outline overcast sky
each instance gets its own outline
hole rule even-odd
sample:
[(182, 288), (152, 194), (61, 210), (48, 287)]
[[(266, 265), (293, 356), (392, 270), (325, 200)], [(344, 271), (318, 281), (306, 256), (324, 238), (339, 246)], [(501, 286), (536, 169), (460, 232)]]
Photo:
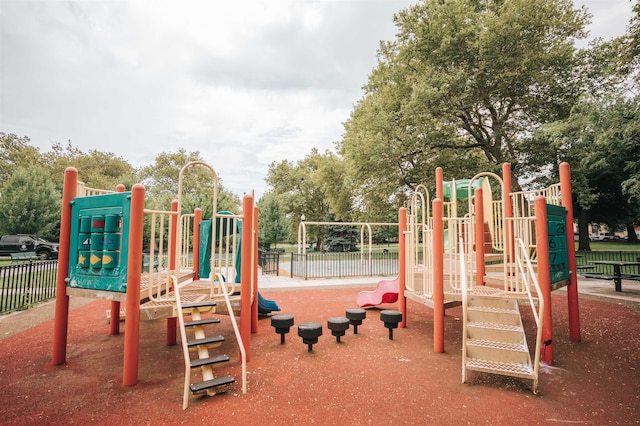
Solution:
[[(43, 152), (50, 151), (52, 142), (71, 143), (86, 152), (92, 149), (114, 153), (137, 167), (151, 164), (160, 152), (175, 152), (179, 147), (200, 152), (203, 159), (215, 168), (226, 188), (239, 195), (255, 190), (258, 199), (268, 188), (264, 180), (270, 162), (302, 159), (315, 147), (324, 152), (341, 139), (343, 124), (363, 93), (361, 88), (376, 65), (376, 52), (381, 40), (394, 40), (393, 14), (418, 1), (404, 0), (251, 0), (216, 1), (208, 0), (137, 1), (63, 0), (0, 0), (0, 131), (28, 137)], [(594, 16), (590, 34), (608, 39), (624, 34), (632, 12), (629, 0), (575, 0), (576, 5), (586, 5)]]

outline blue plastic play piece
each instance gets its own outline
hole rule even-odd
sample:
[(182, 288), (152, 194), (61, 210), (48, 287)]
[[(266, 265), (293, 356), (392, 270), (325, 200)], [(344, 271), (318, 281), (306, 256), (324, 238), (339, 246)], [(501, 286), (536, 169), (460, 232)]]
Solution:
[(258, 312), (261, 314), (268, 314), (272, 312), (273, 311), (280, 311), (280, 309), (275, 301), (266, 299), (258, 292)]

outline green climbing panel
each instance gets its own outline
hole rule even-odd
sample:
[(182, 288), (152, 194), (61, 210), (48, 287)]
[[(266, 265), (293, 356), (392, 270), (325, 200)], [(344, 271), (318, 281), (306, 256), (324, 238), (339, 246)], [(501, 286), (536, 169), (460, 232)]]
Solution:
[(549, 251), (550, 275), (550, 283), (553, 283), (569, 279), (570, 275), (568, 257), (566, 215), (566, 209), (561, 206), (547, 204), (548, 241)]
[(72, 217), (70, 241), (69, 272), (69, 287), (92, 289), (119, 292), (126, 292), (129, 227), (131, 192), (123, 192), (96, 196), (74, 198), (71, 203), (72, 209)]

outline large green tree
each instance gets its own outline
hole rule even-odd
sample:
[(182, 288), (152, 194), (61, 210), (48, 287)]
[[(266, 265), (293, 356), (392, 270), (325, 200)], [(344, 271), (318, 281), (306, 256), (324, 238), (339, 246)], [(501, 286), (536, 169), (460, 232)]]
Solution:
[(61, 201), (61, 194), (50, 179), (46, 170), (38, 167), (31, 167), (27, 168), (18, 168), (2, 186), (0, 200), (0, 233), (22, 233), (35, 234), (46, 239), (57, 241), (59, 237), (59, 232)]
[[(199, 151), (187, 152), (184, 148), (180, 148), (175, 152), (164, 152), (157, 155), (153, 164), (143, 167), (139, 174), (141, 181), (144, 185), (150, 201), (150, 207), (166, 210), (170, 208), (171, 201), (178, 198), (179, 176), (180, 171), (188, 162), (203, 161)], [(204, 218), (211, 217), (212, 213), (214, 181), (213, 176), (207, 168), (199, 164), (186, 170), (183, 179), (183, 213), (192, 211), (198, 207), (202, 209)], [(240, 200), (238, 196), (225, 189), (222, 183), (222, 179), (218, 176), (218, 188), (217, 211), (230, 211), (237, 214), (240, 210)]]
[[(294, 163), (287, 160), (270, 163), (266, 181), (273, 189), (273, 193), (281, 200), (285, 212), (290, 218), (290, 235), (295, 238), (300, 221), (303, 216), (308, 221), (325, 221), (331, 212), (338, 220), (347, 221), (351, 219), (351, 193), (346, 175), (343, 161), (333, 153), (327, 151), (322, 155), (315, 147), (305, 158)], [(313, 231), (317, 246), (321, 245), (322, 233)]]
[(74, 167), (78, 172), (78, 180), (84, 183), (87, 187), (109, 190), (115, 190), (116, 185), (123, 184), (129, 189), (136, 181), (135, 168), (123, 158), (117, 156), (113, 153), (94, 150), (84, 152), (79, 147), (72, 145), (70, 141), (65, 145), (53, 142), (51, 150), (43, 154), (43, 163), (49, 172), (53, 181), (61, 189), (63, 181), (65, 168)]
[(365, 87), (365, 96), (356, 106), (345, 126), (345, 132), (340, 148), (367, 207), (403, 203), (407, 193), (419, 183), (429, 182), (435, 166), (443, 166), (446, 177), (469, 177), (479, 170), (498, 171), (502, 162), (510, 162), (517, 179), (522, 153), (522, 139), (542, 124), (566, 117), (583, 87), (574, 40), (584, 37), (588, 14), (584, 9), (574, 9), (571, 0), (425, 0), (397, 14), (394, 19), (398, 29), (396, 40), (381, 44), (378, 54), (379, 62)]
[(272, 243), (277, 249), (277, 243), (289, 238), (289, 228), (287, 219), (280, 199), (272, 193), (267, 193), (258, 201), (259, 217), (259, 237), (260, 245), (269, 249)]
[(27, 136), (20, 137), (11, 133), (0, 132), (0, 183), (4, 182), (20, 167), (24, 168), (40, 164), (41, 160), (40, 153), (38, 149), (30, 145), (30, 140)]

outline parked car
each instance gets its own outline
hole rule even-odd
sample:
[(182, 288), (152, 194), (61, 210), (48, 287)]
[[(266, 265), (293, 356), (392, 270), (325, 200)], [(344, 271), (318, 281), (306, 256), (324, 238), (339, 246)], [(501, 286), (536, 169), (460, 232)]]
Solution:
[(24, 234), (19, 234), (15, 235), (5, 235), (0, 238), (0, 256), (9, 256), (14, 253), (35, 252), (41, 260), (53, 259), (57, 259), (58, 257), (59, 244), (47, 241), (34, 235)]

